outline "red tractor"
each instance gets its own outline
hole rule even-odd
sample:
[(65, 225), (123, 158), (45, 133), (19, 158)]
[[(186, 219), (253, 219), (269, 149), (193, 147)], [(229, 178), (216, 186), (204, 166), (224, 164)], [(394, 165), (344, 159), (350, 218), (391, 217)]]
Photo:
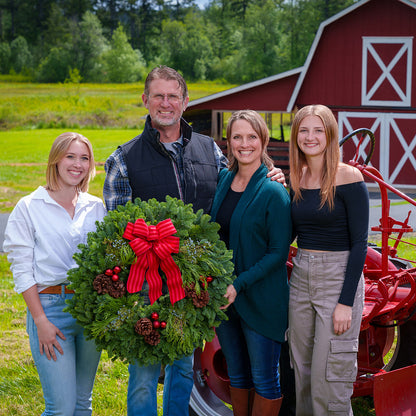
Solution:
[[(385, 182), (377, 169), (367, 165), (374, 150), (375, 139), (373, 133), (366, 129), (359, 129), (340, 140), (340, 146), (354, 136), (359, 139), (355, 156), (349, 163), (359, 169), (365, 177), (377, 183), (380, 190), (382, 206), (382, 214), (378, 226), (371, 229), (381, 234), (381, 247), (369, 245), (364, 269), (365, 281), (365, 304), (362, 319), (358, 356), (358, 372), (353, 397), (364, 396), (373, 396), (375, 409), (377, 416), (416, 414), (416, 262), (397, 257), (397, 248), (399, 244), (412, 244), (401, 239), (403, 235), (414, 230), (408, 225), (411, 210), (402, 222), (390, 217), (390, 201), (388, 195), (389, 191), (416, 207), (415, 201)], [(194, 358), (194, 388), (191, 396), (190, 413), (199, 416), (224, 416), (233, 415), (230, 407), (229, 382), (225, 360), (216, 337), (212, 342), (206, 344), (203, 350), (196, 350)], [(357, 162), (360, 146), (365, 147), (370, 144), (370, 150), (363, 164)], [(296, 247), (291, 247), (287, 263), (289, 276), (292, 268), (292, 257), (296, 255)], [(389, 240), (393, 240), (394, 244), (390, 247)]]

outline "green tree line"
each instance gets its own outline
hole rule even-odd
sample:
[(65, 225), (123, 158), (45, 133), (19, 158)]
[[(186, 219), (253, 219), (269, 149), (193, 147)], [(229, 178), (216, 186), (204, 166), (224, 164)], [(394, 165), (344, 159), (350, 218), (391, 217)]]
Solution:
[(189, 80), (224, 80), (231, 83), (243, 83), (269, 76), (303, 65), (320, 23), (354, 3), (355, 0), (206, 0), (204, 8), (200, 8), (195, 0), (0, 0), (0, 74), (23, 74), (33, 81), (44, 82), (63, 82), (69, 79), (87, 82), (133, 82), (142, 80), (149, 69), (159, 64), (171, 66), (178, 70)]

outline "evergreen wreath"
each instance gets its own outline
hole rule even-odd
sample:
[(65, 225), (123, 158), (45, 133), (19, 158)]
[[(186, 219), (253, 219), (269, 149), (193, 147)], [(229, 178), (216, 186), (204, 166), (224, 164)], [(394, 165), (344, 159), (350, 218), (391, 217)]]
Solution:
[[(227, 287), (233, 280), (232, 253), (218, 237), (219, 224), (210, 221), (210, 217), (200, 210), (195, 214), (191, 204), (186, 205), (180, 200), (168, 196), (165, 202), (136, 200), (109, 212), (102, 222), (98, 223), (96, 231), (88, 234), (87, 244), (81, 244), (74, 258), (78, 266), (69, 271), (70, 288), (75, 292), (66, 309), (84, 327), (87, 338), (94, 338), (98, 348), (107, 350), (109, 357), (143, 365), (149, 365), (157, 363), (168, 364), (181, 357), (191, 355), (195, 348), (202, 347), (205, 341), (211, 341), (214, 336), (214, 329), (227, 315), (219, 308), (227, 303), (224, 297)], [(172, 270), (176, 268), (180, 271), (181, 287), (176, 287), (177, 299), (172, 299), (172, 290), (166, 275), (170, 273), (160, 263), (154, 267), (164, 286), (162, 295), (153, 296), (152, 303), (148, 304), (153, 290), (149, 285), (152, 280), (147, 270), (146, 279), (140, 292), (129, 293), (128, 286), (132, 287), (130, 275), (136, 273), (131, 269), (140, 268), (139, 256), (133, 250), (130, 243), (134, 244), (132, 235), (126, 239), (134, 225), (155, 229), (169, 222), (169, 218), (174, 227), (174, 236), (166, 237), (167, 241), (178, 246), (169, 251), (166, 261), (171, 261)]]

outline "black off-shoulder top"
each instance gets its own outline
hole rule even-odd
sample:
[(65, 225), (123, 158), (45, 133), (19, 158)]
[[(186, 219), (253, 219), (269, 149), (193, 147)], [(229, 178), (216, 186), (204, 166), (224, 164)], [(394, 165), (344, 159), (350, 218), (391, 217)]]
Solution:
[(320, 189), (301, 189), (302, 199), (293, 203), (293, 192), (291, 192), (292, 202), (291, 210), (293, 227), (293, 238), (297, 237), (298, 248), (327, 251), (350, 251), (343, 287), (338, 302), (352, 307), (358, 283), (362, 272), (367, 252), (367, 242), (369, 222), (369, 198), (368, 191), (364, 182), (355, 182), (336, 187), (334, 203), (334, 208), (331, 212), (327, 205), (320, 209)]

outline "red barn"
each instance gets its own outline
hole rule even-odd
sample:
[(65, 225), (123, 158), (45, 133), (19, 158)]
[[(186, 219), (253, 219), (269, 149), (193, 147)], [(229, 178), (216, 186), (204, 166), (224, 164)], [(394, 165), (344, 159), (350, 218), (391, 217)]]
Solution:
[[(220, 140), (222, 133), (222, 113), (245, 108), (250, 108), (266, 114), (277, 113), (294, 113), (296, 109), (309, 104), (318, 103), (325, 104), (333, 110), (338, 119), (341, 137), (358, 128), (365, 127), (374, 131), (376, 139), (376, 149), (371, 162), (381, 173), (386, 181), (398, 188), (416, 189), (416, 88), (411, 84), (416, 82), (416, 57), (414, 39), (416, 32), (416, 0), (362, 0), (327, 20), (320, 25), (304, 66), (299, 68), (191, 102), (184, 117), (192, 122), (196, 130), (205, 131)], [(355, 144), (347, 142), (343, 147), (343, 158), (348, 161), (353, 154)], [(369, 149), (362, 146), (362, 154)]]

